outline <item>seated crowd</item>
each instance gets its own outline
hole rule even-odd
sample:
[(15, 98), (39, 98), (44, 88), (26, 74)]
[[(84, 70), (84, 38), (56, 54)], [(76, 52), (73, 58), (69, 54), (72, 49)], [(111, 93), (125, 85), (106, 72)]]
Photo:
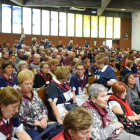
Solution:
[[(91, 48), (87, 45), (82, 46), (74, 45), (70, 42), (65, 47), (60, 40), (56, 48), (48, 39), (42, 40), (37, 45), (37, 38), (33, 37), (29, 46), (24, 45), (25, 39), (21, 37), (20, 41), (15, 41), (15, 44), (11, 47), (5, 43), (1, 50), (2, 54), (0, 60), (0, 134), (0, 138), (11, 140), (11, 139), (28, 140), (33, 139), (46, 130), (49, 130), (41, 137), (37, 139), (42, 140), (48, 139), (57, 140), (114, 140), (112, 139), (121, 140), (135, 140), (140, 139), (137, 135), (129, 133), (125, 130), (123, 124), (119, 121), (115, 114), (119, 114), (123, 115), (125, 119), (121, 119), (121, 121), (128, 121), (125, 123), (136, 122), (140, 121), (140, 111), (136, 111), (132, 106), (134, 103), (140, 106), (140, 69), (139, 71), (140, 63), (140, 52), (133, 50), (125, 50), (118, 48), (112, 48), (110, 49), (106, 46)], [(38, 89), (46, 89), (45, 102), (40, 98), (37, 92)], [(47, 123), (51, 121), (57, 122), (60, 124), (52, 128)], [(120, 72), (121, 81), (117, 81), (116, 72)], [(89, 85), (88, 78), (93, 78), (92, 84)], [(122, 62), (124, 62), (122, 67)]]

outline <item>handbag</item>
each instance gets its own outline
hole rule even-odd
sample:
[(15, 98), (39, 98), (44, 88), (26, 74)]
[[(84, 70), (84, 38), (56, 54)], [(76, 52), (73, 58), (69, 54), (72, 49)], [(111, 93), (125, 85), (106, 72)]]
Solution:
[(65, 109), (68, 111), (69, 111), (76, 107), (80, 107), (77, 105), (77, 103), (66, 104), (63, 96), (61, 92), (60, 93), (61, 97), (64, 104)]

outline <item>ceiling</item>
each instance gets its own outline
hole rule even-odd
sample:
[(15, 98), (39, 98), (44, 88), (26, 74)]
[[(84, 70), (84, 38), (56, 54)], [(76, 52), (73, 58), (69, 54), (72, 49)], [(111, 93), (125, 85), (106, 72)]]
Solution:
[[(140, 0), (10, 0), (11, 2), (16, 4), (18, 5), (30, 7), (49, 7), (61, 8), (78, 7), (82, 7), (88, 9), (93, 9), (97, 10), (97, 15), (102, 15), (104, 11), (112, 11), (127, 12), (131, 12), (140, 11)], [(121, 10), (121, 9), (125, 9), (126, 10)]]

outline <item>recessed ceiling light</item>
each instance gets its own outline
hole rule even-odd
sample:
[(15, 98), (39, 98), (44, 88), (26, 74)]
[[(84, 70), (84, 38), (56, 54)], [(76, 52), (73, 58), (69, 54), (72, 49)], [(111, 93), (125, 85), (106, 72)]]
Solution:
[(122, 9), (120, 10), (124, 10), (126, 9)]

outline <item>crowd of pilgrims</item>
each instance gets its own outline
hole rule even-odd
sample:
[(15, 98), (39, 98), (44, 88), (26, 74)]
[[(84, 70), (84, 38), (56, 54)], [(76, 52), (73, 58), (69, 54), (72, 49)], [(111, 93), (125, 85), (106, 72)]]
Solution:
[[(124, 130), (124, 126), (120, 123), (114, 113), (120, 113), (125, 115), (128, 121), (136, 121), (140, 120), (139, 112), (134, 112), (131, 108), (131, 104), (135, 101), (139, 102), (140, 90), (139, 80), (140, 72), (139, 68), (140, 66), (140, 52), (133, 50), (125, 50), (118, 47), (109, 49), (107, 46), (94, 47), (90, 47), (90, 44), (86, 40), (83, 46), (74, 45), (70, 41), (67, 46), (63, 45), (61, 39), (56, 46), (53, 43), (47, 39), (38, 42), (37, 38), (33, 37), (29, 46), (25, 46), (25, 39), (21, 38), (15, 41), (12, 48), (9, 43), (0, 44), (0, 103), (0, 138), (9, 140), (14, 139), (26, 140), (35, 138), (38, 135), (44, 130), (48, 128), (47, 121), (49, 120), (58, 122), (60, 125), (52, 129), (48, 132), (40, 140), (50, 136), (54, 140), (87, 140), (92, 139), (96, 140), (117, 139), (122, 140), (127, 139), (139, 139), (138, 136), (128, 133)], [(46, 103), (44, 104), (35, 90), (46, 87)], [(65, 107), (64, 103), (69, 104), (77, 104), (77, 106), (83, 106), (69, 112)], [(115, 74), (117, 71), (121, 71), (121, 76), (121, 81), (117, 81)], [(94, 77), (95, 77), (93, 83), (89, 88), (88, 77)], [(73, 111), (77, 116), (79, 115), (80, 124), (72, 117)], [(125, 61), (122, 72), (120, 66), (120, 65), (121, 61)], [(80, 116), (80, 113), (87, 115), (87, 119)], [(75, 124), (70, 121), (70, 117), (74, 120)], [(88, 126), (81, 125), (83, 123)], [(62, 123), (64, 129), (62, 131)], [(77, 122), (80, 126), (76, 125)]]

